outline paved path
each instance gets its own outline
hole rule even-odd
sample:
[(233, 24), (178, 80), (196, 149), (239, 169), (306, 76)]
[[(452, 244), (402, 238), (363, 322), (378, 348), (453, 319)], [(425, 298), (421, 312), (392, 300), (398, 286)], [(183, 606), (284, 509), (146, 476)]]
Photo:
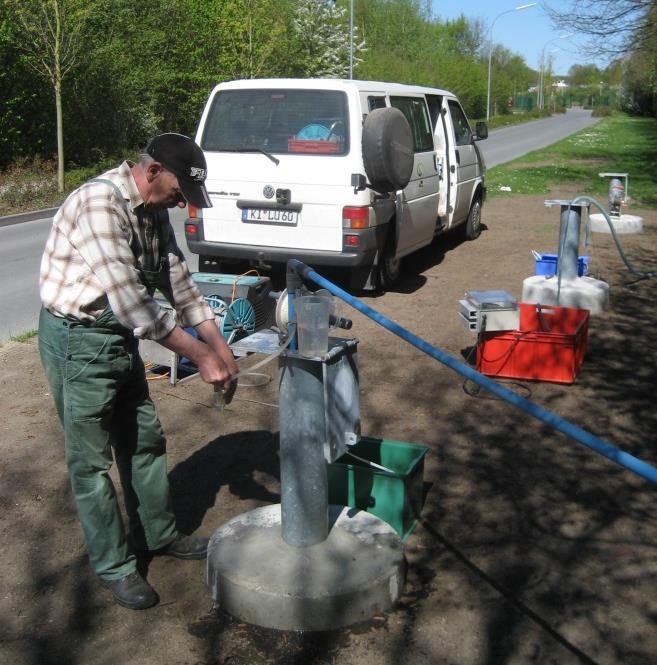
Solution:
[(531, 151), (545, 147), (598, 122), (599, 118), (592, 118), (590, 110), (578, 109), (570, 109), (564, 114), (559, 114), (554, 116), (491, 131), (488, 139), (477, 144), (481, 147), (488, 168), (510, 161), (526, 154)]
[[(38, 289), (38, 281), (40, 262), (52, 220), (51, 216), (0, 227), (0, 344), (11, 337), (37, 328), (40, 303)], [(178, 244), (186, 249), (183, 224), (186, 211), (175, 210), (171, 214)], [(189, 268), (193, 271), (198, 270), (198, 255), (186, 252)]]

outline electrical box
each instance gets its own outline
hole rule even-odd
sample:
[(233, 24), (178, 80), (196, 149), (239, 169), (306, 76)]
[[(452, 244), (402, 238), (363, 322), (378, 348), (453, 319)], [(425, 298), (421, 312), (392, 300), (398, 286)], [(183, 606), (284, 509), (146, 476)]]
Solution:
[(487, 331), (516, 330), (519, 324), (519, 313), (517, 301), (507, 292), (499, 290), (489, 291), (468, 291), (465, 295), (465, 299), (459, 300), (459, 319), (466, 329), (476, 332)]

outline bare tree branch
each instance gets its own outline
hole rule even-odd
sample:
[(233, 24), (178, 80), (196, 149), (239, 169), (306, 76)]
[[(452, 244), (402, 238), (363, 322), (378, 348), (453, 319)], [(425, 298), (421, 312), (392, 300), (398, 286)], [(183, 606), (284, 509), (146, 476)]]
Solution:
[[(47, 9), (49, 3), (43, 2), (41, 6), (41, 15), (40, 30), (43, 35), (44, 43), (48, 43), (52, 44), (56, 39), (56, 32), (53, 26)], [(55, 2), (58, 0), (52, 0)]]
[(648, 44), (657, 34), (657, 23), (656, 18), (657, 0), (570, 0), (568, 9), (557, 9), (550, 0), (544, 0), (542, 5), (557, 28), (577, 32), (589, 37), (582, 52), (588, 55), (612, 55), (617, 57), (641, 49), (648, 48)]

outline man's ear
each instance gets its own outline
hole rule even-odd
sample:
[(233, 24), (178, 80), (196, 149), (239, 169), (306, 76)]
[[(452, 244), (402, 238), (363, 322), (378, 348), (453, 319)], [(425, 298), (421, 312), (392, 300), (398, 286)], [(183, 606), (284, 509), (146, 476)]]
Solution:
[(153, 182), (159, 175), (163, 170), (162, 164), (156, 161), (148, 163), (146, 170), (146, 176), (149, 183)]

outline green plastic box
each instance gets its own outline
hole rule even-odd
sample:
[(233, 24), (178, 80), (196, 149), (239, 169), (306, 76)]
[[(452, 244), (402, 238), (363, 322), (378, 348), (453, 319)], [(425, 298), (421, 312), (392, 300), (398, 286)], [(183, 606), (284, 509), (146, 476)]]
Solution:
[(328, 487), (329, 503), (351, 507), (367, 511), (390, 524), (404, 541), (411, 534), (419, 519), (424, 499), (423, 471), (425, 455), (429, 448), (419, 444), (363, 437), (342, 456), (328, 466)]

